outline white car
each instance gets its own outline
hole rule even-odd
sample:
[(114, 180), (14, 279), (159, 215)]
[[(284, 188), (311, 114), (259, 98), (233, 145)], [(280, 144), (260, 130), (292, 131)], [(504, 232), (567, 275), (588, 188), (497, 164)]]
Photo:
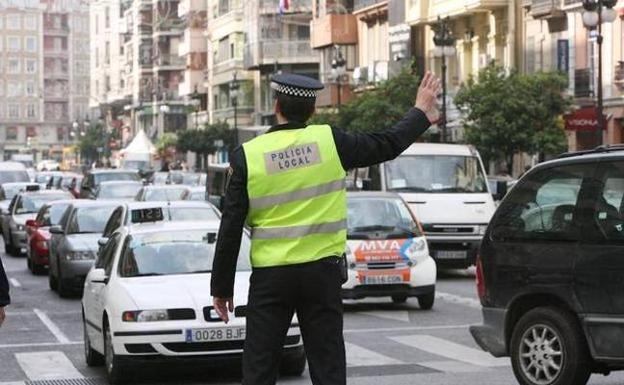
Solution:
[[(250, 274), (249, 253), (250, 239), (244, 234), (235, 279), (235, 309), (227, 325), (220, 320), (213, 308), (209, 289), (218, 222), (164, 222), (123, 227), (115, 232), (99, 254), (96, 263), (87, 276), (82, 301), (83, 312), (85, 357), (89, 366), (105, 363), (109, 383), (115, 384), (124, 382), (135, 364), (142, 360), (167, 360), (173, 358), (220, 358), (235, 357), (242, 353), (245, 334), (245, 316)], [(301, 374), (305, 367), (305, 355), (297, 320), (293, 318), (284, 346), (283, 369), (287, 374)], [(142, 216), (152, 221), (157, 217), (163, 217), (162, 208), (151, 208)]]
[(348, 193), (348, 225), (346, 261), (348, 269), (348, 281), (342, 285), (342, 294), (344, 299), (359, 299), (367, 297), (391, 297), (394, 303), (404, 303), (408, 297), (416, 297), (422, 309), (431, 309), (434, 303), (437, 268), (435, 262), (430, 256), (426, 240), (421, 229), (408, 206), (398, 194), (380, 192)]

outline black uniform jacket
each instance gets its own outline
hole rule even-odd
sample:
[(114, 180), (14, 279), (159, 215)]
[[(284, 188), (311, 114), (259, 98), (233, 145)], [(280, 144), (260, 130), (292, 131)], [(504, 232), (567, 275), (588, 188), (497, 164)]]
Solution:
[(10, 304), (9, 289), (9, 285), (8, 280), (1, 261), (0, 262), (0, 307), (3, 307), (9, 304)]
[[(241, 145), (234, 151), (230, 163), (233, 171), (227, 188), (212, 270), (211, 291), (212, 296), (224, 298), (233, 296), (235, 270), (241, 242), (242, 233), (248, 212), (249, 202), (247, 187), (247, 169), (244, 151)], [(417, 108), (412, 108), (396, 126), (384, 131), (368, 134), (351, 134), (332, 128), (334, 139), (343, 169), (348, 170), (360, 167), (368, 167), (397, 157), (430, 127), (430, 123), (425, 114)], [(305, 124), (293, 123), (289, 123), (272, 127), (269, 132), (288, 129), (304, 128)]]

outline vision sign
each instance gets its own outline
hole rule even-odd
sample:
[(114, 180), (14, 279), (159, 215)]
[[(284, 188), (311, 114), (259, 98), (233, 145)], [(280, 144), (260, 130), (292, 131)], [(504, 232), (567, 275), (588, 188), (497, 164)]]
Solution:
[(564, 116), (565, 126), (565, 130), (576, 131), (595, 131), (599, 128), (598, 113), (596, 107), (587, 107), (577, 110), (570, 114)]

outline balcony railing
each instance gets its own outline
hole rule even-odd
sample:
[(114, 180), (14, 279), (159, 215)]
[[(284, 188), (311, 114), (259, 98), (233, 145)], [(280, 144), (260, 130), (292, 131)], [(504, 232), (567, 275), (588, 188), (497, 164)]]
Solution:
[(265, 65), (273, 65), (277, 62), (282, 64), (293, 63), (314, 63), (319, 61), (319, 54), (317, 50), (312, 49), (309, 40), (296, 40), (294, 41), (266, 41), (247, 44), (245, 48), (244, 64), (246, 68), (250, 69)]
[[(228, 120), (233, 125), (234, 111), (234, 107), (225, 107), (227, 108), (216, 109), (212, 111), (213, 118), (215, 121), (222, 120)], [(252, 114), (254, 110), (253, 106), (238, 106), (236, 111), (239, 122), (243, 115)]]
[(563, 11), (561, 9), (561, 0), (532, 0), (531, 3), (531, 11), (530, 9), (531, 16), (536, 17), (563, 15)]
[(357, 11), (386, 1), (388, 0), (354, 0), (354, 11)]
[(158, 56), (157, 55), (155, 62), (156, 66), (184, 66), (186, 65), (185, 58), (177, 55), (167, 54), (162, 54)]
[(589, 68), (584, 68), (575, 70), (574, 79), (575, 82), (574, 95), (577, 98), (590, 97), (594, 94), (591, 88), (591, 72)]

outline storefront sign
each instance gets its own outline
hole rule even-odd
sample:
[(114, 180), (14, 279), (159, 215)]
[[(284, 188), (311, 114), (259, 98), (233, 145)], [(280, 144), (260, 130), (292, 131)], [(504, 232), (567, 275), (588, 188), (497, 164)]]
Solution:
[(595, 131), (599, 125), (597, 109), (596, 107), (586, 107), (575, 111), (572, 113), (564, 116), (565, 126), (565, 130), (576, 131)]

